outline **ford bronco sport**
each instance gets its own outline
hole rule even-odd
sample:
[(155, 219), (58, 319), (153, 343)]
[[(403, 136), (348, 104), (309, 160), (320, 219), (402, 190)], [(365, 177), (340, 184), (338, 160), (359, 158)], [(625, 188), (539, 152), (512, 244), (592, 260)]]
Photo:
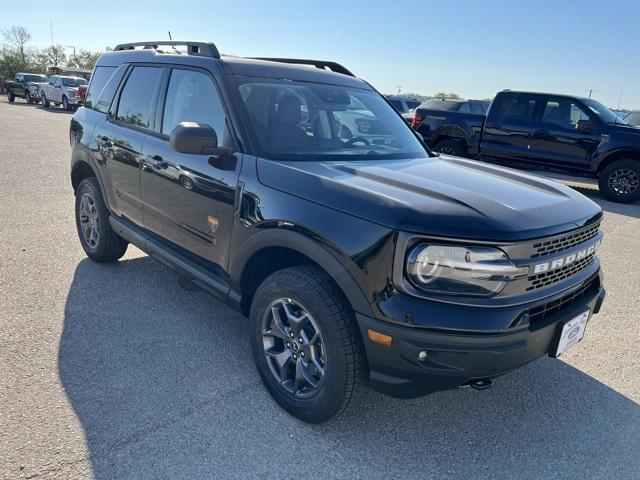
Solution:
[(257, 370), (270, 394), (283, 408), (306, 422), (323, 422), (341, 413), (364, 385), (400, 398), (465, 386), (488, 388), (493, 379), (545, 355), (556, 357), (582, 339), (588, 319), (599, 310), (605, 294), (596, 250), (602, 239), (600, 208), (582, 195), (558, 183), (521, 172), (445, 155), (435, 156), (378, 92), (337, 63), (295, 59), (254, 59), (220, 55), (214, 44), (194, 42), (145, 42), (120, 45), (99, 57), (83, 107), (74, 114), (70, 129), (72, 148), (71, 179), (76, 198), (76, 220), (80, 243), (89, 257), (98, 262), (117, 261), (131, 243), (251, 318), (250, 344)]

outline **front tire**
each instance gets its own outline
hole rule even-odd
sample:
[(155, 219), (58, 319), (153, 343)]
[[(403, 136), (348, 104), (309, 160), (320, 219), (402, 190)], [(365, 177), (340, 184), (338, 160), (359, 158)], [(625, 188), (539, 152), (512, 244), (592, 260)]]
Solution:
[(630, 203), (640, 199), (640, 161), (628, 159), (622, 159), (613, 162), (602, 170), (598, 178), (599, 188), (604, 197), (612, 201), (620, 203)]
[(123, 256), (129, 244), (112, 230), (109, 221), (110, 214), (103, 199), (97, 179), (92, 176), (81, 181), (76, 191), (75, 212), (77, 231), (82, 246), (88, 256), (96, 262), (114, 262)]
[(7, 95), (8, 99), (9, 102), (12, 103), (15, 101), (15, 96), (13, 92), (9, 91)]
[(33, 102), (29, 92), (26, 92), (25, 95), (25, 100), (27, 104), (32, 104)]
[(62, 101), (62, 105), (64, 110), (66, 111), (70, 111), (71, 109), (66, 96), (63, 96)]
[(298, 266), (277, 271), (266, 279), (259, 287), (253, 299), (250, 316), (251, 324), (251, 345), (254, 361), (261, 378), (270, 394), (281, 407), (300, 420), (311, 423), (321, 423), (344, 413), (364, 386), (364, 357), (362, 343), (353, 312), (343, 294), (325, 272), (315, 266)]
[(50, 104), (50, 103), (45, 94), (43, 94), (42, 97), (42, 104), (43, 108), (49, 108)]
[(437, 142), (434, 146), (432, 150), (443, 154), (456, 156), (461, 157), (467, 157), (467, 150), (466, 145), (463, 140), (457, 139), (448, 139)]

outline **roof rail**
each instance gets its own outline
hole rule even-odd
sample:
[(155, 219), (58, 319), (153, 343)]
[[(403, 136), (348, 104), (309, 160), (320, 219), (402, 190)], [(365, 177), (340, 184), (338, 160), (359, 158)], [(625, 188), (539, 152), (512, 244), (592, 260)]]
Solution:
[(261, 60), (291, 64), (306, 65), (311, 65), (324, 70), (328, 69), (334, 72), (354, 77), (356, 76), (345, 67), (335, 62), (327, 61), (304, 59), (282, 58), (260, 57), (248, 57), (257, 60)]
[(220, 54), (216, 46), (212, 43), (188, 41), (168, 41), (152, 41), (128, 43), (120, 44), (115, 47), (114, 51), (132, 50), (136, 47), (143, 47), (143, 49), (158, 49), (158, 46), (186, 46), (188, 55), (201, 56), (215, 58), (220, 58)]

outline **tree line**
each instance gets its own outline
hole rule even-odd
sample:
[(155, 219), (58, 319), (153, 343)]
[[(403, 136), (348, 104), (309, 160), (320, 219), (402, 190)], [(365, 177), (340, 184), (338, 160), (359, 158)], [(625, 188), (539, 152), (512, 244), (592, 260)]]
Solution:
[(0, 29), (2, 40), (0, 47), (0, 81), (13, 78), (17, 72), (39, 73), (46, 74), (48, 67), (71, 67), (92, 70), (101, 52), (95, 52), (81, 48), (69, 47), (58, 44), (39, 49), (30, 45), (31, 35), (24, 27), (18, 26)]

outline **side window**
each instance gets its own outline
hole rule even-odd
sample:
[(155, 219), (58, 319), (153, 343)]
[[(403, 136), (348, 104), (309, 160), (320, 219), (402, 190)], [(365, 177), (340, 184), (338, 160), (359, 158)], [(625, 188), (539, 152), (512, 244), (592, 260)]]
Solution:
[(471, 108), (469, 103), (463, 103), (460, 107), (458, 111), (461, 113), (471, 113)]
[(116, 70), (116, 67), (96, 67), (93, 72), (86, 96), (85, 103), (85, 108), (95, 108), (99, 110), (94, 103), (97, 103), (97, 99), (110, 78)]
[(535, 97), (525, 94), (504, 94), (499, 103), (494, 119), (500, 123), (527, 123), (531, 121), (535, 104)]
[(589, 120), (589, 116), (575, 103), (568, 99), (558, 98), (554, 99), (548, 99), (545, 104), (542, 116), (542, 122), (565, 129), (575, 129), (578, 121), (583, 120)]
[(135, 126), (148, 129), (152, 108), (153, 99), (161, 77), (161, 69), (154, 67), (135, 67), (132, 71), (128, 78), (120, 96), (116, 119), (122, 122)]
[(171, 74), (166, 96), (162, 124), (162, 133), (168, 136), (179, 123), (188, 121), (208, 124), (217, 132), (219, 145), (231, 146), (231, 139), (227, 129), (226, 114), (216, 88), (209, 76), (201, 72), (188, 70), (174, 69)]
[(475, 102), (474, 102), (470, 104), (471, 106), (471, 112), (475, 114), (485, 115), (485, 110), (482, 105), (482, 104)]
[(402, 102), (398, 100), (389, 100), (389, 102), (398, 112), (402, 112), (403, 108)]

